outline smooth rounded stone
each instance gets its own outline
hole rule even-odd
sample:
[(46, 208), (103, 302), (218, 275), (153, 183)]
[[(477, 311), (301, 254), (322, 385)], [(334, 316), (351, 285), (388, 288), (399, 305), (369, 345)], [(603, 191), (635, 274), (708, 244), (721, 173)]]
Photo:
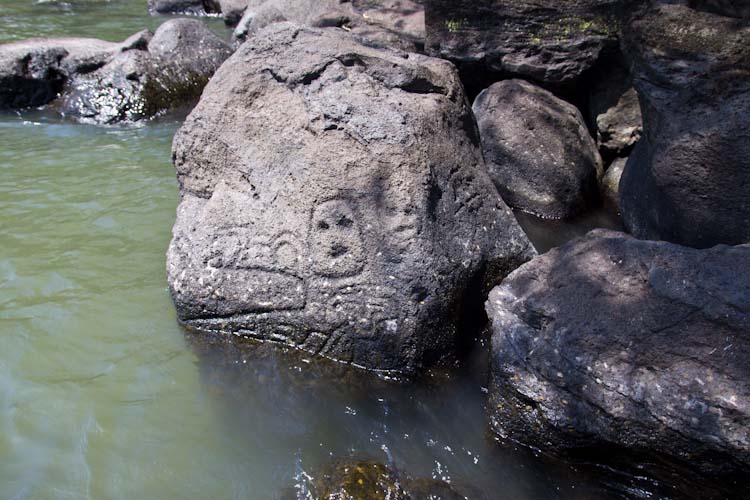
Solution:
[(70, 81), (65, 90), (60, 106), (62, 114), (84, 121), (107, 123), (148, 119), (166, 111), (189, 105), (198, 99), (203, 88), (219, 66), (231, 53), (230, 47), (200, 21), (187, 19), (173, 19), (162, 24), (145, 47), (120, 53), (105, 65), (93, 72), (77, 76)]
[(617, 45), (621, 9), (624, 4), (636, 3), (632, 0), (493, 0), (427, 0), (425, 4), (427, 33), (426, 49), (428, 54), (445, 58), (462, 65), (472, 65), (487, 71), (529, 78), (548, 85), (571, 86), (596, 64), (604, 51)]
[(632, 234), (640, 238), (665, 240), (694, 247), (709, 247), (720, 243), (735, 244), (750, 242), (750, 97), (750, 22), (693, 10), (683, 5), (659, 5), (634, 17), (624, 39), (624, 52), (633, 59), (634, 85), (639, 94), (644, 116), (644, 137), (637, 145), (623, 173), (620, 190), (620, 204), (625, 225)]
[(601, 158), (579, 111), (572, 105), (556, 97), (549, 92), (523, 80), (508, 80), (494, 84), (479, 94), (472, 107), (478, 123), (482, 145), (490, 176), (506, 203), (515, 208), (546, 218), (569, 218), (582, 212), (598, 199), (598, 180), (602, 174)]
[(595, 230), (522, 266), (491, 292), (486, 307), (492, 323), (491, 383), (489, 409), (492, 429), (499, 437), (552, 453), (601, 447), (611, 450), (614, 445), (665, 456), (710, 474), (722, 475), (749, 470), (750, 458), (750, 274), (737, 271), (750, 268), (750, 246), (719, 246), (702, 251), (668, 243), (638, 240), (619, 232)]
[(138, 33), (121, 44), (86, 38), (36, 38), (0, 45), (0, 108), (20, 108), (44, 105), (58, 97), (68, 79), (76, 74), (90, 72), (102, 66), (114, 58), (119, 52), (131, 49), (145, 33)]
[(484, 166), (474, 123), (454, 67), (446, 61), (363, 46), (342, 30), (319, 30), (281, 23), (272, 25), (242, 45), (214, 76), (174, 141), (173, 156), (182, 196), (167, 258), (169, 283), (180, 321), (197, 329), (243, 335), (292, 345), (317, 354), (372, 369), (412, 373), (429, 364), (451, 357), (458, 341), (457, 324), (474, 303), (471, 298), (534, 255), (533, 248), (493, 186)]
[(601, 190), (603, 198), (609, 203), (614, 206), (617, 206), (619, 201), (619, 186), (621, 177), (627, 161), (627, 158), (617, 158), (610, 164), (601, 180)]

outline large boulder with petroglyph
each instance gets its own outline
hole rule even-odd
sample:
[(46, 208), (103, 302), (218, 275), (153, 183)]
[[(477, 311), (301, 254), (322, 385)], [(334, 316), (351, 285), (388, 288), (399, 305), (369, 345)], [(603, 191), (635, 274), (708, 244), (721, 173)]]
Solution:
[(410, 373), (427, 364), (449, 357), (460, 340), (457, 326), (476, 303), (475, 297), (530, 257), (534, 251), (486, 174), (472, 113), (452, 64), (418, 55), (365, 47), (341, 29), (317, 30), (279, 22), (247, 42), (219, 69), (174, 141), (173, 156), (182, 195), (168, 256), (168, 280), (180, 320), (191, 327), (281, 342), (364, 367)]
[(720, 246), (701, 251), (664, 242), (638, 240), (619, 232), (597, 230), (520, 267), (490, 294), (486, 307), (492, 322), (491, 382), (489, 411), (493, 430), (499, 437), (556, 453), (599, 447), (612, 451), (617, 446), (669, 456), (709, 474), (726, 475), (749, 470), (750, 461), (750, 274), (737, 271), (750, 268), (750, 246)]
[(750, 20), (725, 16), (676, 4), (661, 4), (639, 13), (629, 24), (623, 40), (626, 54), (632, 61), (634, 80), (643, 111), (643, 136), (630, 156), (620, 184), (620, 205), (624, 223), (630, 232), (639, 238), (660, 239), (696, 247), (709, 247), (720, 243), (737, 244), (750, 242), (750, 86)]

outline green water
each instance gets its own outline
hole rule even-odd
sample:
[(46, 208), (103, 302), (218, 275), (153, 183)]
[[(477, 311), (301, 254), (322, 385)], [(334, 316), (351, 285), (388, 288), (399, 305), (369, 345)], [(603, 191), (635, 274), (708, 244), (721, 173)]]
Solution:
[[(596, 499), (628, 495), (647, 496), (654, 483), (646, 478), (609, 472), (594, 464), (576, 467), (551, 463), (524, 451), (498, 447), (488, 436), (484, 409), (486, 360), (479, 356), (450, 377), (436, 377), (421, 383), (398, 385), (361, 373), (341, 375), (318, 369), (317, 362), (267, 347), (239, 348), (231, 344), (203, 342), (178, 328), (165, 281), (165, 253), (179, 195), (170, 158), (170, 140), (180, 123), (164, 120), (137, 127), (95, 127), (64, 122), (43, 112), (0, 115), (0, 499), (275, 499), (289, 487), (303, 498), (311, 475), (333, 458), (348, 456), (378, 459), (413, 475), (447, 479), (473, 500), (557, 498)], [(95, 36), (115, 40), (165, 20), (146, 16), (145, 1), (37, 2), (0, 0), (0, 41), (35, 35)]]
[[(87, 37), (98, 38), (110, 41), (121, 41), (134, 33), (146, 28), (154, 30), (169, 17), (162, 16), (147, 16), (147, 0), (0, 0), (0, 43), (33, 37)], [(223, 34), (227, 33), (220, 18), (203, 18), (203, 20), (218, 32)]]

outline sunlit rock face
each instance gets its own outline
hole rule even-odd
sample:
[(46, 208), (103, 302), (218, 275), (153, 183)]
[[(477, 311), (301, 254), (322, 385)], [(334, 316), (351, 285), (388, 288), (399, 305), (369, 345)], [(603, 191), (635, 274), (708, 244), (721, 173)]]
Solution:
[(135, 34), (120, 44), (91, 38), (35, 38), (0, 45), (0, 109), (14, 109), (44, 105), (57, 98), (63, 90), (65, 83), (76, 75), (92, 71), (104, 65), (123, 52), (144, 46), (150, 36), (147, 31)]
[(119, 53), (108, 62), (96, 70), (75, 75), (66, 85), (60, 105), (63, 114), (84, 121), (111, 123), (146, 119), (167, 111), (190, 105), (196, 101), (207, 82), (219, 66), (231, 53), (229, 46), (199, 20), (175, 19), (166, 22), (141, 46)]
[(522, 77), (556, 87), (573, 85), (598, 62), (604, 51), (616, 46), (622, 14), (640, 1), (634, 0), (427, 0), (425, 4), (427, 33), (426, 49), (429, 54), (447, 58), (482, 72), (487, 71)]
[(595, 205), (598, 199), (598, 180), (602, 175), (602, 159), (578, 109), (543, 89), (523, 80), (506, 80), (494, 84), (480, 93), (473, 105), (489, 172), (504, 200), (511, 206), (545, 218), (570, 218)]
[(692, 9), (684, 5), (665, 4), (655, 6), (636, 15), (625, 31), (624, 52), (632, 61), (635, 88), (638, 92), (644, 119), (643, 136), (630, 156), (620, 184), (620, 205), (626, 228), (639, 238), (659, 239), (701, 248), (720, 244), (750, 243), (750, 77), (750, 21)]
[(234, 333), (290, 344), (322, 355), (374, 369), (412, 373), (430, 363), (450, 357), (458, 340), (457, 326), (471, 302), (466, 296), (479, 294), (533, 255), (534, 251), (486, 173), (471, 112), (453, 66), (446, 61), (363, 46), (341, 29), (316, 30), (283, 23), (272, 25), (246, 43), (219, 69), (174, 141), (173, 156), (182, 196), (168, 257), (168, 279), (181, 321), (199, 329)]
[(499, 437), (556, 453), (595, 447), (612, 450), (615, 445), (669, 456), (709, 474), (725, 475), (747, 470), (750, 463), (750, 408), (750, 275), (736, 272), (750, 267), (750, 246), (719, 246), (702, 251), (663, 242), (642, 241), (618, 232), (597, 230), (522, 266), (491, 292), (486, 305), (492, 324), (491, 384), (489, 410), (493, 430)]

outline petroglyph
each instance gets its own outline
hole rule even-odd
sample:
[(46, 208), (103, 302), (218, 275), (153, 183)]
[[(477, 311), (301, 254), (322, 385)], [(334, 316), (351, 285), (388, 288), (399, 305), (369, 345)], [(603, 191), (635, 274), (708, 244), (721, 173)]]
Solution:
[(311, 219), (311, 224), (309, 236), (309, 247), (312, 269), (317, 275), (335, 278), (355, 276), (362, 272), (365, 262), (363, 243), (358, 223), (355, 219), (355, 214), (347, 202), (343, 200), (332, 200), (320, 204), (314, 208)]

